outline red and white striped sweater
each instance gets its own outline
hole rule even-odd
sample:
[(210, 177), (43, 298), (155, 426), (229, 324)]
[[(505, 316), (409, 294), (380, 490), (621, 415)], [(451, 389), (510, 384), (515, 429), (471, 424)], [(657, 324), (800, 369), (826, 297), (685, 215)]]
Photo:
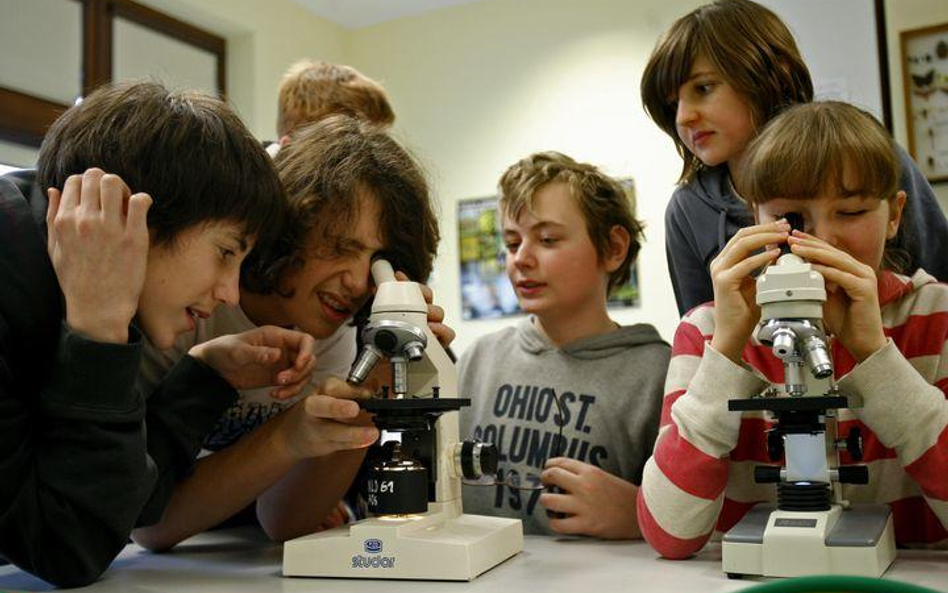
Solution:
[[(714, 303), (698, 307), (685, 315), (676, 332), (666, 385), (660, 431), (652, 458), (647, 461), (638, 498), (638, 520), (645, 539), (665, 558), (685, 558), (700, 550), (714, 533), (728, 531), (755, 503), (775, 500), (775, 485), (754, 483), (753, 466), (772, 463), (767, 456), (765, 430), (769, 425), (761, 412), (728, 412), (727, 399), (752, 397), (768, 384), (782, 382), (783, 368), (770, 349), (753, 339), (742, 352), (743, 365), (737, 365), (711, 348), (709, 342), (714, 330)], [(888, 503), (892, 509), (897, 544), (948, 548), (948, 292), (948, 288), (920, 269), (910, 278), (886, 272), (879, 275), (879, 296), (887, 345), (858, 365), (839, 343), (831, 343), (838, 385), (842, 394), (863, 397), (864, 408), (839, 411), (839, 434), (846, 434), (851, 426), (861, 426), (864, 443), (864, 463), (869, 467), (869, 485), (844, 485), (844, 497), (852, 502)], [(841, 464), (853, 463), (847, 453), (841, 453)]]

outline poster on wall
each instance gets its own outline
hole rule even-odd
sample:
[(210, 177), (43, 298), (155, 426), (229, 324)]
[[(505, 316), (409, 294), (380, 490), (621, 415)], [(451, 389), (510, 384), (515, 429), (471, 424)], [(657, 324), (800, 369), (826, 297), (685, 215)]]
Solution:
[(948, 182), (948, 23), (924, 28), (901, 32), (901, 40), (907, 127), (910, 153), (930, 182)]
[[(500, 218), (496, 197), (483, 197), (458, 201), (458, 224), (462, 318), (468, 320), (499, 318), (521, 313), (516, 295), (506, 275), (506, 251), (502, 239)], [(610, 307), (634, 307), (640, 304), (637, 264), (631, 269), (630, 280), (613, 291), (608, 303)], [(626, 189), (634, 212), (635, 206), (633, 179), (627, 178), (619, 180)]]

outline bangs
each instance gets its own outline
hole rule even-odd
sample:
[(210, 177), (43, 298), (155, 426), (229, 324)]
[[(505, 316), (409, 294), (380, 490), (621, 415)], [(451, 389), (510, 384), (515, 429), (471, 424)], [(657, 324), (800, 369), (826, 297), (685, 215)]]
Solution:
[(775, 198), (814, 198), (826, 190), (844, 197), (861, 196), (887, 199), (895, 195), (899, 172), (890, 137), (872, 117), (857, 110), (826, 109), (825, 103), (795, 107), (773, 121), (749, 147), (736, 182), (738, 193), (751, 203), (764, 203)]
[(657, 45), (643, 75), (641, 93), (645, 109), (649, 116), (660, 125), (665, 132), (673, 135), (677, 133), (675, 123), (677, 98), (680, 87), (688, 80), (694, 60), (699, 51), (699, 33), (692, 25), (671, 30)]

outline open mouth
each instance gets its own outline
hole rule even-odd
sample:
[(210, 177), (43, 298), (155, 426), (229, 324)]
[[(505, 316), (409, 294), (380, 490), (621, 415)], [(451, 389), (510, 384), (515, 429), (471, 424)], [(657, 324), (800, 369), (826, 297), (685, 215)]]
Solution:
[(353, 308), (351, 303), (335, 298), (334, 296), (327, 293), (320, 293), (319, 298), (322, 304), (328, 309), (339, 316), (345, 317), (352, 316)]

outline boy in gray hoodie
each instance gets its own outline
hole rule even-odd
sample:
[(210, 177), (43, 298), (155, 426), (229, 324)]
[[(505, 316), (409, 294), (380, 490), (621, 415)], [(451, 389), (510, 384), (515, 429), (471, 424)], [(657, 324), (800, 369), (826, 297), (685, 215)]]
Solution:
[(461, 411), (462, 433), (497, 445), (499, 456), (497, 485), (464, 488), (465, 512), (522, 518), (526, 533), (580, 534), (610, 539), (641, 538), (636, 519), (635, 499), (643, 468), (656, 436), (670, 349), (651, 325), (621, 326), (609, 318), (606, 303), (609, 292), (627, 281), (641, 243), (642, 225), (632, 215), (627, 195), (619, 183), (592, 167), (555, 152), (533, 154), (510, 167), (500, 180), (500, 203), (508, 273), (522, 309), (531, 315), (512, 327), (480, 338), (464, 355), (459, 364), (461, 394), (473, 400), (472, 407)]

